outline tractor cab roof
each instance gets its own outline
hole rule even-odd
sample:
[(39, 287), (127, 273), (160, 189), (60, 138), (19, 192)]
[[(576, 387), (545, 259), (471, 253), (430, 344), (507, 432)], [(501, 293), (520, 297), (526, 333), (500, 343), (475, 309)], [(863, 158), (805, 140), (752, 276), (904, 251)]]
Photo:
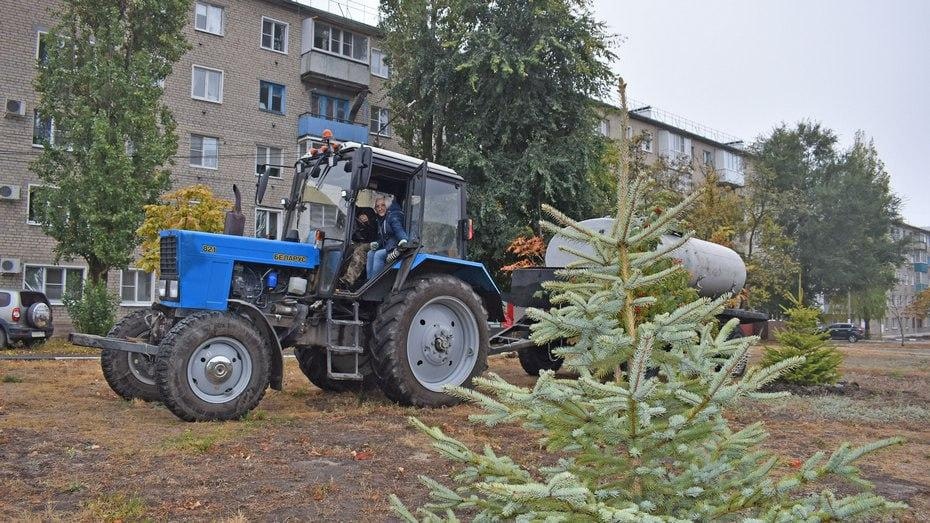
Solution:
[[(372, 150), (372, 155), (375, 165), (381, 165), (392, 169), (398, 171), (411, 174), (422, 164), (423, 160), (404, 154), (373, 146), (369, 146)], [(429, 169), (430, 174), (451, 179), (462, 183), (465, 180), (453, 170), (445, 166), (429, 162)], [(340, 150), (344, 153), (357, 149), (361, 144), (354, 142), (345, 142)]]

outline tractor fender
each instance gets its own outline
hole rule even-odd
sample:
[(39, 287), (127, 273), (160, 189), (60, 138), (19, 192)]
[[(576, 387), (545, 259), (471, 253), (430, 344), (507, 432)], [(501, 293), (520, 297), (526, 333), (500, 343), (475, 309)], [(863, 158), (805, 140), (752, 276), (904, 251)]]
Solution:
[(455, 277), (470, 285), (482, 300), (484, 306), (488, 313), (488, 321), (502, 321), (504, 316), (502, 302), (501, 293), (491, 276), (483, 264), (477, 262), (428, 254), (417, 254), (410, 272), (408, 279), (429, 274), (447, 274)]
[(230, 299), (228, 302), (228, 309), (249, 318), (259, 331), (262, 336), (266, 341), (266, 349), (270, 351), (270, 356), (271, 366), (269, 379), (271, 388), (279, 391), (283, 389), (283, 353), (280, 342), (274, 329), (262, 312), (256, 307), (250, 303), (240, 300)]

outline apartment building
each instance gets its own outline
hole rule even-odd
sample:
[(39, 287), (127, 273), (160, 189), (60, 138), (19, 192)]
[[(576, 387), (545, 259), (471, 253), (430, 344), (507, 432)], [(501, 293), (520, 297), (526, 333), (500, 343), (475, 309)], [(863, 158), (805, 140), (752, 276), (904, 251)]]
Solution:
[(629, 113), (629, 124), (625, 130), (621, 130), (620, 111), (618, 107), (605, 103), (601, 105), (601, 118), (597, 130), (605, 137), (619, 140), (621, 132), (625, 132), (628, 138), (641, 137), (640, 145), (646, 161), (651, 164), (661, 160), (677, 182), (677, 189), (683, 192), (689, 192), (703, 182), (709, 172), (715, 172), (720, 182), (736, 187), (743, 187), (745, 178), (746, 152), (741, 141), (737, 138), (682, 117), (646, 104), (631, 102)]
[[(390, 115), (385, 103), (384, 84), (390, 73), (383, 51), (379, 49), (376, 19), (334, 1), (250, 0), (213, 0), (192, 2), (189, 21), (184, 31), (191, 48), (164, 82), (164, 100), (175, 116), (180, 143), (171, 176), (174, 188), (200, 183), (210, 186), (217, 195), (231, 199), (234, 182), (251, 194), (259, 164), (271, 164), (273, 176), (262, 207), (254, 207), (250, 198), (244, 198), (243, 210), (247, 217), (246, 234), (279, 239), (283, 231), (283, 210), (277, 205), (290, 186), (289, 165), (321, 139), (323, 129), (332, 129), (335, 140), (373, 143), (389, 149), (400, 150), (390, 128)], [(43, 36), (55, 23), (56, 0), (15, 0), (3, 2), (0, 41), (5, 54), (0, 66), (0, 94), (5, 110), (0, 121), (0, 280), (0, 287), (37, 289), (46, 292), (54, 305), (59, 305), (66, 289), (81, 285), (88, 273), (81, 258), (54, 263), (54, 241), (45, 235), (34, 218), (34, 206), (40, 203), (41, 182), (27, 167), (41, 150), (43, 138), (55, 140), (54, 124), (35, 112), (37, 97), (33, 84), (44, 51)], [(111, 290), (120, 295), (123, 311), (150, 304), (153, 298), (153, 275), (131, 268), (108, 274)], [(69, 324), (63, 307), (55, 306), (56, 321), (64, 328)]]
[(900, 325), (895, 313), (913, 301), (916, 294), (925, 290), (930, 286), (930, 271), (928, 261), (928, 244), (930, 244), (930, 229), (917, 227), (901, 222), (893, 227), (892, 234), (895, 239), (910, 238), (909, 246), (905, 253), (905, 262), (896, 269), (896, 286), (887, 294), (887, 315), (881, 322), (883, 334), (887, 336), (900, 336), (902, 328), (905, 336), (930, 335), (930, 314), (923, 317), (903, 317)]

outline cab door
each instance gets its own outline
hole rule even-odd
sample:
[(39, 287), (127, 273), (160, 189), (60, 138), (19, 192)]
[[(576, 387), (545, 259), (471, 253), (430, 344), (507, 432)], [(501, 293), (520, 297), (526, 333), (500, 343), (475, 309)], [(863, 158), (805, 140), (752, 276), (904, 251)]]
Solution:
[(420, 246), (421, 242), (425, 203), (426, 185), (428, 169), (428, 162), (424, 161), (414, 173), (408, 185), (406, 217), (406, 230), (408, 234), (409, 243)]

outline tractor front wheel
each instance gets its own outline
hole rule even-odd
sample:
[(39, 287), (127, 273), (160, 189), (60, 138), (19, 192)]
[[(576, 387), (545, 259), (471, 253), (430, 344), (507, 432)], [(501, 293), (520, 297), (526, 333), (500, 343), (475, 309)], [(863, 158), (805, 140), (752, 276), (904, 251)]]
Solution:
[[(160, 397), (155, 382), (154, 357), (146, 354), (109, 349), (101, 351), (101, 367), (105, 379), (113, 391), (126, 400), (139, 399), (146, 401), (158, 401)], [(147, 309), (132, 312), (121, 319), (108, 333), (108, 337), (124, 339), (139, 339), (149, 342), (149, 335), (157, 312)]]
[(401, 404), (425, 407), (436, 407), (452, 405), (461, 402), (458, 398), (445, 394), (444, 386), (471, 386), (472, 380), (486, 369), (489, 344), (487, 314), (480, 299), (470, 286), (455, 277), (444, 275), (432, 275), (408, 282), (402, 289), (389, 296), (379, 308), (373, 326), (371, 341), (372, 366), (381, 388), (387, 397)]
[(162, 401), (175, 415), (186, 421), (206, 421), (238, 419), (258, 405), (268, 387), (271, 359), (265, 341), (248, 319), (230, 312), (201, 312), (185, 318), (172, 327), (160, 345), (156, 361), (156, 381)]
[(538, 346), (519, 350), (517, 353), (521, 366), (526, 373), (533, 376), (539, 376), (541, 371), (546, 370), (556, 371), (561, 368), (565, 359), (552, 353), (552, 344), (548, 344), (544, 347)]

